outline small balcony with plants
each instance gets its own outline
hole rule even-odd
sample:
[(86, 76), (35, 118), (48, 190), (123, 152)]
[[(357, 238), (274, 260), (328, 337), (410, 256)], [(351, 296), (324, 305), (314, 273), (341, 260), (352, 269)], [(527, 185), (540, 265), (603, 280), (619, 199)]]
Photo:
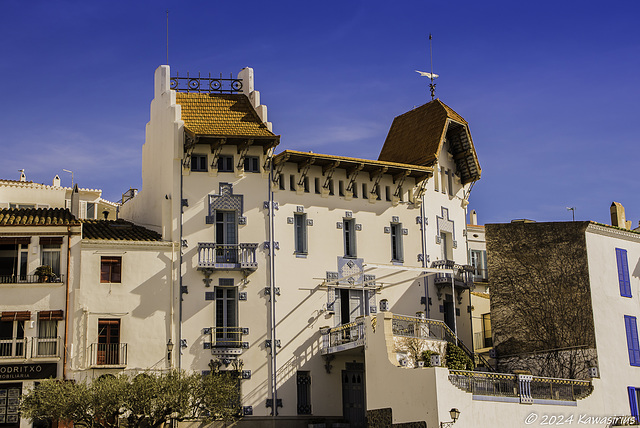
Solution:
[(18, 272), (18, 271), (14, 269), (12, 270), (0, 269), (0, 284), (59, 284), (64, 282), (64, 275), (58, 274), (55, 273), (51, 266), (45, 265), (41, 265), (31, 274), (21, 273), (27, 269), (23, 269)]

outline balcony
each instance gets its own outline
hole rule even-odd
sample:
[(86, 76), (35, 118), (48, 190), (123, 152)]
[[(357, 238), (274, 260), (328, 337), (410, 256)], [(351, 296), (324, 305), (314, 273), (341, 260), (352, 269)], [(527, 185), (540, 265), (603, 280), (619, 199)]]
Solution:
[(258, 267), (256, 256), (257, 243), (226, 244), (206, 243), (198, 243), (198, 269), (203, 270), (242, 270), (255, 271)]
[(59, 284), (64, 282), (64, 276), (60, 275), (53, 277), (43, 277), (36, 275), (0, 275), (0, 284), (46, 284), (48, 283)]
[(12, 339), (4, 339), (0, 340), (0, 359), (26, 359), (27, 342), (27, 338), (18, 339), (14, 338)]
[(321, 330), (322, 340), (322, 354), (329, 354), (353, 349), (364, 345), (365, 337), (365, 318), (361, 317), (355, 321), (332, 328), (326, 328)]
[(484, 283), (488, 282), (488, 269), (485, 268), (473, 267), (473, 278), (475, 282), (480, 283)]
[[(473, 371), (449, 370), (449, 381), (458, 388), (475, 396), (484, 397), (490, 401), (507, 401), (529, 404), (551, 404), (551, 402), (574, 402), (590, 395), (593, 390), (591, 382), (587, 380), (563, 379), (540, 377), (529, 375), (490, 373)], [(490, 397), (500, 397), (492, 399)]]
[(442, 321), (416, 317), (392, 314), (392, 327), (393, 335), (399, 337), (407, 337), (434, 340), (442, 340), (456, 343), (455, 333)]
[[(61, 357), (61, 337), (49, 338), (45, 338), (31, 337), (33, 338), (7, 339), (0, 340), (0, 359), (56, 358)], [(30, 341), (31, 346), (28, 345)]]
[[(449, 269), (454, 271), (453, 276), (455, 287), (461, 287), (465, 289), (474, 289), (474, 267), (467, 265), (460, 265), (450, 260), (439, 260), (432, 262), (432, 268), (441, 269)], [(440, 287), (452, 284), (452, 273), (436, 273), (434, 281), (435, 285)]]
[[(241, 354), (243, 349), (247, 349), (249, 346), (248, 342), (243, 341), (243, 336), (248, 335), (249, 331), (248, 328), (238, 327), (213, 327), (205, 329), (204, 334), (211, 334), (211, 342), (210, 346), (212, 350), (212, 354)], [(204, 345), (208, 348), (208, 343)]]
[(90, 347), (90, 366), (95, 367), (126, 366), (127, 362), (127, 343), (92, 343)]
[(60, 357), (61, 341), (60, 336), (55, 338), (32, 338), (32, 345), (31, 354), (32, 358), (53, 358)]

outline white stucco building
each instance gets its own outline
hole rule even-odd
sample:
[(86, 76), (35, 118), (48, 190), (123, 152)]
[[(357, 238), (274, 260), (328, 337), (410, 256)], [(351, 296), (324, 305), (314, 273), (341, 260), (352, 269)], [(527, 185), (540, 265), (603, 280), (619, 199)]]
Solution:
[[(9, 363), (30, 364), (34, 354), (16, 355), (18, 342), (59, 343), (63, 352), (51, 357), (56, 376), (81, 380), (114, 373), (177, 368), (193, 371), (232, 370), (239, 374), (243, 415), (240, 423), (249, 426), (306, 426), (309, 421), (378, 427), (406, 424), (431, 427), (450, 420), (449, 410), (460, 409), (456, 427), (522, 426), (530, 415), (619, 411), (604, 403), (609, 387), (616, 389), (623, 376), (612, 369), (623, 357), (598, 358), (602, 378), (574, 380), (544, 378), (532, 375), (453, 370), (442, 367), (450, 343), (457, 344), (483, 366), (487, 363), (473, 352), (488, 352), (492, 332), (487, 333), (487, 261), (483, 226), (466, 222), (468, 197), (481, 172), (467, 121), (438, 99), (396, 117), (377, 160), (287, 150), (275, 152), (280, 140), (254, 87), (253, 69), (245, 68), (233, 79), (171, 77), (168, 65), (155, 71), (154, 91), (143, 149), (142, 190), (117, 207), (118, 220), (100, 221), (96, 209), (100, 195), (63, 188), (10, 181), (0, 182), (0, 198), (6, 218), (45, 218), (54, 214), (68, 223), (43, 222), (47, 227), (8, 220), (0, 225), (8, 282), (0, 285), (0, 308), (3, 322), (0, 349), (12, 349)], [(24, 284), (21, 275), (29, 275), (42, 263), (54, 260), (52, 244), (59, 247), (60, 268), (53, 283)], [(34, 327), (40, 312), (58, 322), (56, 340)], [(28, 388), (34, 380), (24, 379), (19, 387), (1, 377), (4, 363), (0, 360), (0, 390)], [(605, 249), (600, 228), (592, 225), (594, 246)], [(594, 325), (616, 321), (603, 307)], [(436, 367), (422, 367), (421, 351), (438, 354), (427, 358)], [(610, 283), (609, 266), (592, 279)], [(625, 300), (624, 314), (635, 318), (632, 300)], [(15, 292), (26, 286), (34, 287), (28, 298)], [(614, 306), (618, 298), (607, 291), (602, 297)], [(610, 336), (612, 353), (620, 337)], [(633, 232), (624, 231), (624, 240), (633, 241)], [(25, 211), (38, 211), (40, 217), (29, 216)]]
[[(25, 171), (21, 170), (19, 180), (0, 179), (0, 208), (63, 208), (71, 209), (71, 201), (74, 188), (61, 186), (61, 179), (56, 175), (53, 179), (51, 185), (42, 184), (27, 180)], [(101, 197), (103, 191), (96, 189), (78, 188), (77, 194), (79, 202), (75, 217), (79, 219), (117, 219), (118, 204), (106, 200)]]
[[(201, 79), (182, 90), (183, 80), (170, 77), (169, 66), (156, 69), (154, 98), (143, 151), (143, 187), (136, 196), (121, 207), (121, 217), (157, 230), (165, 240), (181, 243), (182, 253), (176, 263), (179, 291), (174, 297), (177, 330), (173, 339), (183, 347), (176, 363), (181, 368), (206, 372), (216, 367), (238, 370), (242, 375), (242, 397), (246, 422), (277, 421), (293, 423), (319, 417), (348, 420), (352, 426), (364, 426), (366, 413), (378, 394), (389, 394), (366, 386), (370, 360), (388, 355), (366, 355), (362, 323), (371, 322), (380, 309), (400, 314), (427, 318), (471, 347), (472, 336), (469, 290), (472, 285), (465, 240), (466, 206), (471, 186), (481, 174), (466, 121), (438, 99), (396, 118), (378, 161), (289, 150), (274, 154), (280, 138), (273, 131), (259, 93), (254, 90), (253, 69), (243, 68), (237, 80)], [(394, 353), (398, 366), (408, 359), (401, 348)], [(203, 88), (231, 85), (227, 93), (217, 93)]]

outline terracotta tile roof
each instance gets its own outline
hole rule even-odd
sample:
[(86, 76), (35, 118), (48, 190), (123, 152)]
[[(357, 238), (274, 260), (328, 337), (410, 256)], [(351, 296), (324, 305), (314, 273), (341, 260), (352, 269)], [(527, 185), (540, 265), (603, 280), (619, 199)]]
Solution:
[(163, 236), (151, 230), (124, 220), (119, 219), (117, 220), (82, 220), (83, 230), (83, 239), (98, 240), (111, 240), (134, 241), (161, 241)]
[(0, 226), (55, 226), (80, 225), (79, 221), (71, 214), (69, 210), (60, 208), (11, 208), (9, 209), (0, 209)]
[(176, 92), (176, 101), (181, 107), (181, 118), (184, 122), (187, 130), (196, 135), (223, 136), (233, 137), (237, 136), (248, 137), (276, 137), (273, 133), (267, 129), (266, 125), (262, 122), (249, 100), (244, 94), (205, 94)]
[[(438, 159), (445, 137), (450, 140), (451, 147), (458, 169), (461, 173), (463, 184), (479, 179), (481, 172), (466, 121), (458, 114), (440, 100), (436, 99), (395, 118), (392, 124), (378, 159), (383, 161), (387, 161), (417, 165), (433, 165)], [(449, 126), (450, 120), (458, 124)]]

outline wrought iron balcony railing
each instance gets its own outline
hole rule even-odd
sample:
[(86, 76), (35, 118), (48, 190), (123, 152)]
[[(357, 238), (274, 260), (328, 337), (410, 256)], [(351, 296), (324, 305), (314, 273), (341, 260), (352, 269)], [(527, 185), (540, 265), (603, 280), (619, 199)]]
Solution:
[(333, 328), (329, 328), (322, 331), (322, 352), (324, 353), (335, 352), (353, 348), (364, 345), (365, 333), (365, 326), (364, 322), (365, 318), (361, 317), (355, 321)]
[(241, 327), (213, 327), (209, 329), (211, 334), (211, 346), (214, 348), (248, 348), (248, 343), (243, 341), (243, 336), (248, 334), (248, 329)]
[(591, 382), (587, 380), (578, 380), (540, 377), (529, 375), (501, 374), (472, 371), (450, 370), (449, 375), (449, 381), (461, 390), (476, 395), (518, 398), (520, 402), (531, 403), (540, 400), (574, 401), (587, 397), (594, 390)]
[(199, 72), (197, 76), (190, 76), (189, 72), (185, 77), (180, 77), (178, 73), (173, 77), (171, 77), (171, 89), (179, 92), (212, 93), (239, 93), (242, 89), (243, 79), (233, 78), (232, 75), (228, 78), (223, 78), (221, 72), (219, 77), (212, 77), (210, 72), (207, 76), (202, 76)]
[(496, 371), (481, 354), (472, 351), (459, 339), (457, 339), (455, 334), (444, 321), (393, 314), (392, 319), (392, 329), (394, 336), (410, 337), (426, 339), (444, 340), (455, 344), (461, 348), (472, 360), (476, 365), (480, 365), (491, 371)]
[(42, 284), (51, 283), (60, 283), (64, 282), (64, 275), (58, 275), (51, 277), (43, 277), (36, 275), (0, 275), (0, 284), (27, 284), (44, 283)]
[[(450, 260), (435, 260), (430, 267), (438, 269), (450, 269), (454, 271), (453, 276), (456, 287), (461, 287), (473, 289), (474, 283), (474, 267), (469, 265), (460, 265)], [(434, 281), (435, 285), (444, 285), (451, 284), (452, 280), (452, 273), (436, 273)]]
[(108, 365), (113, 366), (125, 366), (127, 363), (127, 343), (92, 343), (90, 347), (90, 359), (91, 357), (90, 366), (104, 366)]
[(198, 243), (198, 269), (233, 269), (256, 270), (258, 266), (256, 255), (257, 243), (226, 244), (206, 243)]

